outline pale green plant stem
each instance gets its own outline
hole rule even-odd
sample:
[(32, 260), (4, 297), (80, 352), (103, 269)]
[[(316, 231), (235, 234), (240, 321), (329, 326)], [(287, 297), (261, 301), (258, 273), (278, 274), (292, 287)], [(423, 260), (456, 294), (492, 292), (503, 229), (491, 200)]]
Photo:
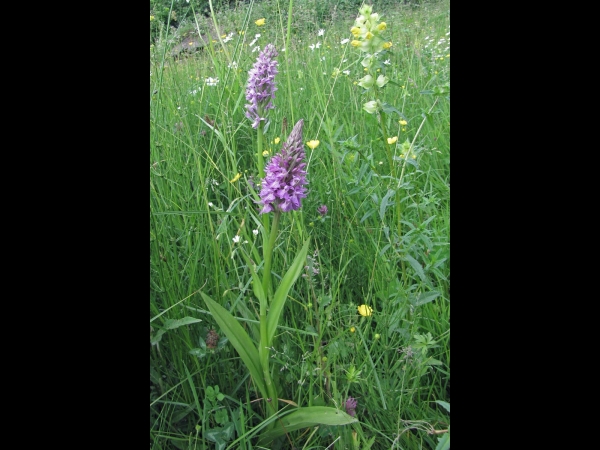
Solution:
[(278, 409), (278, 399), (276, 387), (272, 380), (269, 365), (269, 352), (270, 344), (268, 339), (267, 320), (267, 309), (272, 299), (271, 271), (272, 257), (274, 247), (277, 236), (281, 212), (276, 210), (269, 240), (263, 247), (264, 258), (263, 289), (266, 299), (260, 302), (260, 338), (259, 357), (263, 372), (264, 381), (270, 398), (266, 403), (269, 403), (268, 412), (269, 417), (276, 413)]
[(278, 231), (281, 212), (276, 210), (270, 233), (269, 240), (263, 247), (264, 266), (263, 281), (263, 289), (268, 299), (271, 299), (273, 290), (272, 285), (271, 269), (273, 252)]

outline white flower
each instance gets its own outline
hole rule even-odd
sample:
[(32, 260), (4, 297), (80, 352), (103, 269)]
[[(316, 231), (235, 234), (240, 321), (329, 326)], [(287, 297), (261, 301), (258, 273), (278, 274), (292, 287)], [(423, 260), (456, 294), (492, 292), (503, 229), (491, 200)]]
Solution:
[(255, 229), (253, 231), (252, 229), (252, 233), (255, 235), (253, 236), (257, 236), (259, 231), (257, 230), (259, 229)]
[(223, 42), (226, 43), (232, 40), (233, 38), (234, 33), (232, 32), (230, 33), (225, 37), (227, 38), (224, 38)]
[(319, 60), (324, 61), (325, 61), (325, 56), (324, 56)]
[(195, 95), (202, 89), (200, 88), (196, 89), (195, 89), (189, 92), (191, 95)]
[(234, 61), (229, 64), (228, 63), (228, 68), (232, 69), (236, 69), (238, 66), (237, 62), (235, 61)]
[(390, 65), (391, 64), (390, 59), (388, 59), (384, 61), (383, 64), (388, 65)]
[(261, 37), (261, 34), (256, 34), (255, 37), (255, 39), (250, 42), (249, 46), (253, 46), (255, 44), (259, 37)]
[(351, 40), (347, 38), (345, 39), (344, 39), (339, 43), (343, 45), (349, 42)]
[(282, 47), (281, 52), (285, 52), (285, 50), (287, 49), (283, 48)]
[(314, 51), (315, 45), (313, 44), (314, 45), (310, 45), (309, 48)]
[(255, 51), (260, 51), (260, 46), (257, 46), (253, 48), (252, 53), (257, 52)]
[(344, 70), (342, 73), (346, 74), (344, 75), (349, 75), (350, 73), (350, 71), (348, 70)]
[(217, 78), (207, 77), (209, 78), (205, 78), (205, 84), (208, 86), (215, 86), (219, 83), (219, 79)]
[(324, 29), (319, 29), (318, 34), (318, 36), (323, 36), (325, 31)]
[(240, 237), (241, 236), (237, 235), (232, 239), (234, 243), (238, 243), (240, 241)]
[(209, 202), (208, 205), (209, 207), (213, 207), (214, 206), (212, 202)]
[(320, 42), (317, 42), (316, 47), (317, 49), (320, 48), (321, 44)]

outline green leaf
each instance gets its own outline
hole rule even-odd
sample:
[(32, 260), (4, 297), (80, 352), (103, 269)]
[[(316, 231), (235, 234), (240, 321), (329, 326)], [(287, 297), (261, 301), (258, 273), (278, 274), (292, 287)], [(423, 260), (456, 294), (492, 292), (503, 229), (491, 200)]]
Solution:
[(281, 283), (274, 295), (267, 317), (267, 346), (270, 347), (272, 343), (283, 307), (287, 298), (288, 293), (295, 282), (301, 273), (305, 264), (310, 238), (307, 239), (302, 248), (296, 256), (290, 267), (281, 281)]
[(186, 325), (193, 323), (201, 322), (203, 320), (187, 316), (181, 319), (168, 319), (165, 321), (164, 328), (158, 330), (156, 334), (151, 338), (151, 344), (154, 345), (161, 341), (163, 334), (168, 330), (175, 329), (181, 326)]
[(246, 332), (234, 317), (224, 308), (202, 292), (200, 292), (212, 315), (221, 329), (229, 339), (232, 344), (237, 351), (240, 357), (248, 369), (258, 388), (261, 394), (264, 398), (268, 398), (267, 390), (265, 385), (258, 353), (257, 349)]
[(335, 408), (322, 406), (312, 406), (310, 407), (301, 407), (283, 417), (277, 423), (282, 426), (276, 426), (276, 428), (261, 437), (261, 442), (266, 443), (283, 434), (292, 431), (317, 425), (333, 425), (333, 426), (350, 424), (358, 421), (358, 419), (341, 410)]
[(435, 400), (435, 403), (437, 403), (443, 407), (449, 412), (450, 412), (450, 404), (447, 402), (439, 400)]
[(386, 194), (382, 199), (381, 202), (379, 209), (379, 212), (380, 218), (383, 223), (384, 220), (385, 212), (388, 206), (394, 203), (389, 203), (389, 199), (395, 195), (395, 191), (390, 189), (389, 188)]
[(438, 438), (439, 441), (437, 446), (435, 450), (446, 450), (450, 449), (450, 433), (449, 428), (448, 433), (446, 433), (440, 438)]
[(441, 292), (436, 291), (432, 291), (430, 292), (424, 293), (418, 296), (415, 302), (414, 301), (414, 306), (420, 306), (424, 304), (428, 303), (432, 301), (442, 294), (439, 293)]
[(426, 277), (425, 275), (422, 267), (417, 260), (415, 260), (412, 256), (408, 255), (405, 255), (405, 257), (408, 262), (415, 271), (417, 275), (421, 278), (421, 280), (425, 282), (426, 281)]
[[(402, 113), (399, 110), (393, 106), (384, 102), (382, 108), (382, 109), (385, 113), (389, 113), (393, 112), (397, 113), (400, 117), (404, 117)], [(397, 83), (393, 82), (390, 80), (391, 83), (397, 85)]]
[(194, 318), (189, 316), (187, 317), (183, 317), (185, 318), (175, 320), (169, 319), (165, 322), (165, 328), (168, 329), (174, 329), (184, 325), (187, 325), (193, 323), (201, 322), (201, 319)]

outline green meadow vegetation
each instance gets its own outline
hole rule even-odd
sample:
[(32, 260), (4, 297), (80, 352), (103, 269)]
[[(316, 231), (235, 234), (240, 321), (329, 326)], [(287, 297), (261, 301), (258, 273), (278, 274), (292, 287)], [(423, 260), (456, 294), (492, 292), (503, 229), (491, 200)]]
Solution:
[(265, 0), (237, 2), (153, 0), (150, 13), (150, 449), (449, 449), (450, 443), (450, 1)]

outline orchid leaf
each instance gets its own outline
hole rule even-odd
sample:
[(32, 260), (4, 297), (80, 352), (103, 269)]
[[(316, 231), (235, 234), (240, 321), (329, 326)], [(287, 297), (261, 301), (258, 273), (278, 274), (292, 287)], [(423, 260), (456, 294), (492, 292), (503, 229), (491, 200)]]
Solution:
[(304, 268), (310, 239), (307, 239), (303, 246), (296, 256), (290, 267), (282, 279), (280, 284), (274, 295), (267, 317), (267, 347), (271, 346), (283, 307), (287, 298), (288, 293)]
[(350, 424), (358, 421), (358, 419), (341, 410), (335, 408), (323, 406), (312, 406), (308, 407), (301, 407), (281, 418), (278, 422), (281, 426), (277, 426), (272, 430), (264, 434), (261, 438), (261, 442), (266, 443), (283, 434), (292, 431), (319, 425), (328, 425), (333, 426)]
[(224, 308), (202, 292), (200, 292), (207, 306), (217, 323), (234, 347), (247, 367), (259, 390), (263, 398), (268, 398), (267, 392), (263, 377), (258, 351), (247, 333), (235, 318)]

